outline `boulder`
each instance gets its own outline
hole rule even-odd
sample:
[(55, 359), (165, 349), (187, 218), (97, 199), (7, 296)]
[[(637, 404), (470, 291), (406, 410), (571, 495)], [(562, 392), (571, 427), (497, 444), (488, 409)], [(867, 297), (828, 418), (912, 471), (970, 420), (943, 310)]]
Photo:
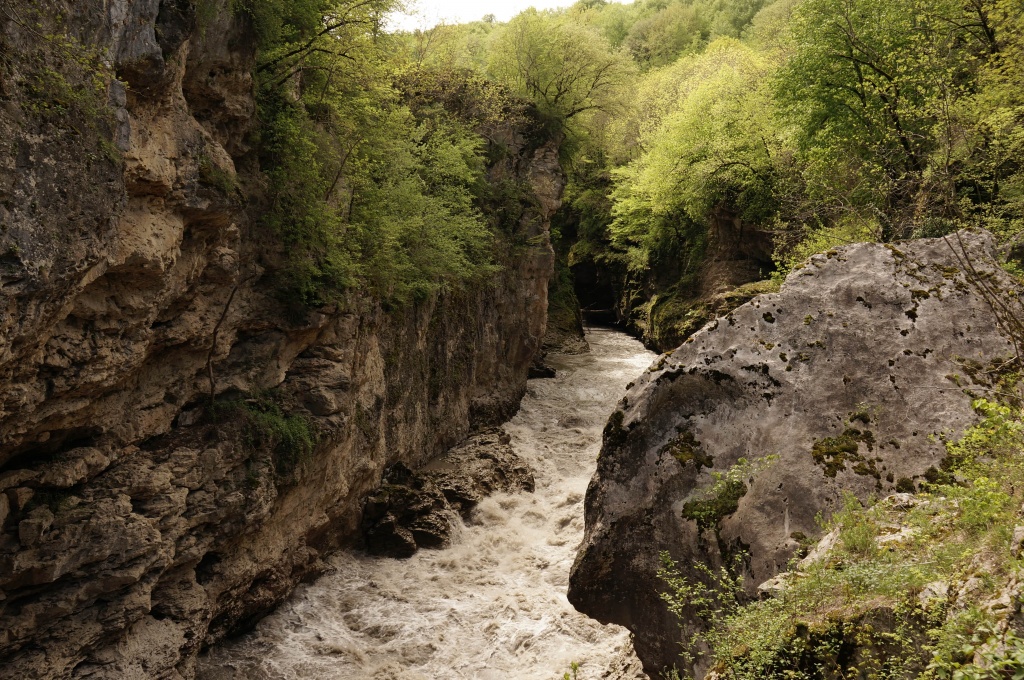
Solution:
[(416, 472), (399, 463), (391, 467), (385, 477), (385, 482), (366, 501), (362, 523), (366, 547), (371, 554), (402, 558), (412, 556), (419, 548), (441, 548), (449, 545), (460, 527), (460, 516), (466, 518), (483, 498), (497, 492), (533, 491), (535, 486), (533, 472), (512, 449), (509, 435), (500, 430), (492, 428), (471, 437), (465, 442)]
[(694, 615), (681, 622), (667, 610), (658, 593), (665, 589), (658, 576), (659, 553), (666, 550), (685, 573), (699, 574), (690, 564), (739, 565), (750, 597), (757, 596), (758, 586), (781, 573), (800, 548), (801, 540), (822, 536), (816, 515), (826, 516), (841, 506), (843, 492), (863, 498), (912, 491), (921, 481), (941, 473), (945, 439), (956, 437), (978, 419), (971, 400), (993, 393), (1001, 370), (1013, 365), (1015, 345), (1006, 329), (1014, 322), (1006, 313), (1019, 308), (1017, 285), (998, 265), (992, 236), (984, 232), (962, 232), (945, 238), (886, 245), (857, 244), (814, 257), (791, 275), (778, 293), (763, 295), (709, 324), (678, 348), (662, 356), (628, 391), (606, 427), (598, 468), (586, 495), (586, 533), (571, 574), (569, 599), (580, 610), (603, 622), (627, 626), (635, 635), (635, 649), (651, 677), (678, 664), (683, 671), (680, 642), (704, 625)]

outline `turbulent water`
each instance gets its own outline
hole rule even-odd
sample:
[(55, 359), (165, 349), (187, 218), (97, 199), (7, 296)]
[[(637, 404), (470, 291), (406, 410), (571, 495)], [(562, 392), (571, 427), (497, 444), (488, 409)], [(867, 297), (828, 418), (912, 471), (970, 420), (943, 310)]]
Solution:
[(625, 334), (595, 328), (587, 333), (593, 352), (580, 356), (550, 355), (547, 362), (557, 369), (557, 379), (531, 381), (517, 417), (504, 426), (518, 454), (536, 469), (537, 492), (494, 496), (481, 503), (451, 549), (437, 551), (424, 550), (406, 561), (372, 557), (349, 551), (331, 559), (335, 572), (300, 590), (250, 635), (215, 650), (201, 662), (200, 679), (434, 680), (438, 679), (515, 680), (560, 679), (574, 661), (580, 664), (579, 679), (641, 677), (624, 629), (601, 625), (576, 612), (566, 599), (569, 571), (583, 533), (583, 499), (599, 451), (602, 428), (627, 384), (652, 362), (654, 356)]

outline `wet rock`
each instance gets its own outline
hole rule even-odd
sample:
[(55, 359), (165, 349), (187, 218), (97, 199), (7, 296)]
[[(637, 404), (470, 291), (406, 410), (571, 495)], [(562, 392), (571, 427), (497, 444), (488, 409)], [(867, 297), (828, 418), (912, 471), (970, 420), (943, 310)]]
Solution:
[[(954, 437), (978, 420), (971, 400), (991, 387), (992, 372), (1013, 356), (1013, 345), (994, 317), (992, 308), (966, 271), (973, 267), (989, 288), (1011, 300), (1021, 293), (995, 261), (994, 239), (985, 232), (964, 232), (950, 237), (889, 245), (859, 244), (820, 254), (790, 276), (779, 293), (761, 296), (708, 325), (673, 352), (662, 356), (632, 387), (608, 423), (598, 467), (586, 498), (586, 534), (572, 572), (568, 597), (576, 607), (603, 622), (625, 625), (634, 633), (637, 652), (650, 675), (679, 662), (680, 625), (659, 598), (659, 552), (667, 550), (681, 566), (701, 562), (715, 566), (745, 555), (744, 585), (753, 597), (759, 585), (785, 570), (794, 553), (793, 534), (816, 538), (822, 533), (814, 517), (840, 508), (844, 491), (865, 498), (905, 491), (939, 473), (945, 452), (941, 437)], [(730, 484), (716, 484), (715, 474), (734, 472)], [(704, 625), (691, 618), (684, 625), (689, 633)], [(908, 499), (898, 495), (890, 503), (904, 506)]]
[(457, 517), (449, 505), (443, 493), (428, 479), (421, 478), (405, 469), (400, 482), (384, 484), (368, 498), (364, 509), (363, 524), (367, 550), (372, 554), (396, 557), (409, 557), (420, 548), (438, 548), (447, 546), (456, 529)]
[(531, 379), (550, 379), (556, 377), (556, 370), (553, 368), (541, 362), (536, 362), (530, 367), (528, 377)]
[(510, 435), (499, 429), (493, 428), (472, 436), (463, 443), (427, 465), (420, 474), (433, 482), (446, 498), (465, 517), (485, 497), (498, 492), (511, 493), (522, 491), (533, 492), (536, 487), (533, 470), (515, 453), (510, 443)]
[(460, 523), (483, 498), (497, 492), (534, 491), (534, 474), (512, 449), (509, 436), (500, 430), (492, 429), (472, 436), (465, 442), (416, 472), (399, 463), (387, 471), (384, 484), (368, 497), (363, 514), (363, 531), (367, 550), (372, 554), (396, 557), (409, 557), (421, 548), (442, 548), (448, 546), (459, 529)]

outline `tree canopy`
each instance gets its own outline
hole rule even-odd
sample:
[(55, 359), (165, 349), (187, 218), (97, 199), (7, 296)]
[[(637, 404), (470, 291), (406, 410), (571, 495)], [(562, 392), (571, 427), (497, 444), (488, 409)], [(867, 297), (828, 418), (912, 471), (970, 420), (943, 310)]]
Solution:
[[(518, 100), (532, 102), (553, 133), (565, 138), (562, 160), (569, 176), (564, 224), (572, 227), (574, 261), (617, 260), (640, 270), (666, 258), (687, 260), (701, 251), (710, 222), (724, 214), (777, 235), (779, 267), (808, 247), (856, 238), (895, 238), (946, 233), (963, 225), (982, 224), (1007, 237), (1020, 230), (1024, 189), (1019, 160), (1024, 146), (1022, 12), (1020, 0), (642, 0), (630, 4), (584, 0), (563, 11), (526, 11), (505, 24), (490, 19), (406, 33), (387, 33), (382, 26), (393, 0), (239, 0), (240, 11), (251, 13), (262, 44), (257, 70), (264, 127), (262, 159), (271, 189), (267, 221), (291, 253), (281, 274), (304, 300), (323, 301), (330, 291), (361, 285), (393, 299), (407, 299), (490, 271), (494, 228), (480, 212), (485, 144)], [(413, 93), (461, 89), (477, 102), (459, 115)]]

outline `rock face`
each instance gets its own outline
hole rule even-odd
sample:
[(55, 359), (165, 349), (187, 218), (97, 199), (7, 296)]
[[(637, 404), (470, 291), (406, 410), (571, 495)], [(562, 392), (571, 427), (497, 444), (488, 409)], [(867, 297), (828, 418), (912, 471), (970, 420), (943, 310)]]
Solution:
[[(356, 294), (340, 309), (325, 309), (296, 320), (264, 281), (276, 247), (261, 237), (245, 206), (258, 204), (259, 177), (249, 135), (256, 121), (251, 78), (255, 42), (251, 29), (226, 0), (205, 3), (201, 27), (194, 3), (169, 0), (47, 0), (0, 13), (0, 52), (18, 57), (0, 61), (0, 300), (0, 676), (14, 678), (189, 678), (199, 649), (267, 614), (301, 580), (317, 574), (323, 552), (358, 539), (362, 501), (379, 484), (385, 468), (400, 463), (415, 468), (462, 440), (474, 425), (498, 422), (515, 411), (544, 331), (552, 255), (547, 230), (563, 184), (555, 143), (529, 142), (523, 130), (505, 130), (507, 153), (490, 170), (491, 180), (509, 179), (532, 190), (508, 230), (526, 247), (482, 289), (433, 297), (392, 312)], [(310, 450), (265, 432), (288, 426), (287, 435), (316, 442)], [(119, 81), (98, 92), (93, 85), (109, 63)], [(247, 395), (275, 393), (273, 409)], [(230, 406), (206, 409), (211, 392)], [(42, 36), (68, 31), (71, 41), (49, 41)]]
[[(659, 551), (668, 551), (683, 569), (697, 561), (716, 566), (740, 560), (749, 594), (784, 569), (798, 547), (796, 538), (821, 534), (814, 516), (832, 512), (846, 491), (863, 498), (909, 490), (940, 467), (945, 454), (942, 437), (954, 437), (977, 419), (971, 408), (972, 396), (984, 396), (1015, 349), (989, 304), (1015, 304), (1018, 291), (994, 261), (994, 240), (986, 233), (963, 233), (950, 237), (886, 246), (863, 243), (817, 256), (788, 278), (780, 293), (761, 296), (705, 327), (675, 351), (663, 356), (631, 388), (608, 423), (598, 468), (586, 498), (586, 534), (571, 575), (569, 598), (578, 609), (602, 621), (622, 624), (634, 632), (636, 650), (650, 675), (679, 662), (680, 625), (660, 600)], [(685, 626), (691, 633), (702, 625), (694, 617)]]
[(632, 271), (611, 257), (598, 263), (586, 258), (572, 265), (582, 307), (592, 323), (621, 325), (639, 338), (650, 349), (661, 352), (674, 348), (709, 321), (734, 309), (765, 290), (749, 285), (764, 279), (774, 268), (772, 234), (742, 219), (722, 205), (709, 216), (705, 245), (694, 250), (692, 246), (681, 244), (678, 251), (664, 253), (652, 260), (648, 268), (640, 272)]
[(421, 548), (439, 548), (448, 546), (459, 528), (459, 517), (467, 518), (474, 507), (486, 496), (498, 492), (534, 491), (534, 474), (510, 446), (510, 436), (497, 428), (473, 436), (415, 473), (399, 463), (386, 472), (384, 482), (367, 500), (363, 515), (363, 528), (367, 550), (373, 554), (397, 557), (409, 557)]

